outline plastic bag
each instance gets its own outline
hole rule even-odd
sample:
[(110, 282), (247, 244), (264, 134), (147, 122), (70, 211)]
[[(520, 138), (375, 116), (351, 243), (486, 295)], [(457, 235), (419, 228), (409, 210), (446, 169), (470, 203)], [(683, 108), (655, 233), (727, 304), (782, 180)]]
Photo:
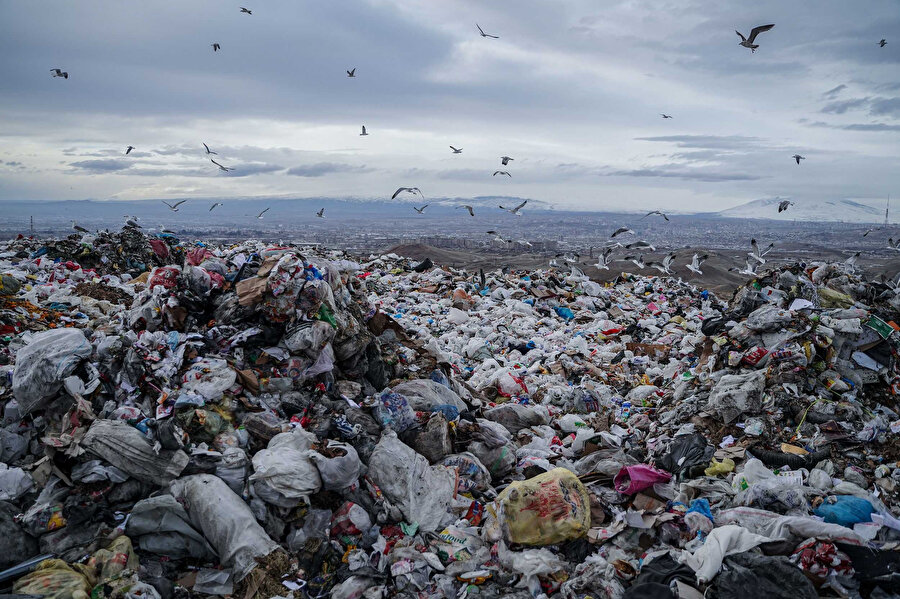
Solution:
[(64, 379), (70, 375), (80, 363), (92, 354), (92, 346), (80, 329), (64, 328), (45, 331), (35, 334), (30, 343), (16, 352), (16, 360), (12, 380), (13, 392), (19, 404), (19, 411), (23, 415), (46, 405), (61, 388)]
[(320, 475), (324, 489), (337, 491), (347, 488), (358, 481), (361, 469), (361, 463), (355, 448), (351, 445), (332, 440), (328, 441), (327, 448), (330, 453), (336, 453), (336, 457), (327, 457), (318, 452), (312, 452), (309, 457), (314, 463)]
[(81, 445), (118, 469), (141, 481), (163, 486), (178, 477), (189, 461), (187, 454), (180, 450), (161, 450), (157, 453), (140, 431), (122, 421), (95, 420), (82, 440)]
[(488, 509), (498, 521), (504, 538), (509, 542), (531, 545), (550, 545), (584, 536), (590, 527), (590, 499), (586, 489), (574, 473), (564, 468), (556, 468), (525, 481), (515, 481), (502, 491), (495, 501)]
[(305, 501), (308, 496), (319, 491), (322, 487), (322, 480), (312, 458), (314, 452), (310, 449), (316, 440), (316, 436), (300, 428), (291, 432), (281, 433), (272, 438), (266, 449), (257, 452), (252, 459), (255, 472), (250, 477), (258, 490), (260, 485), (268, 487), (287, 502), (280, 507), (294, 507)]
[(225, 391), (234, 386), (237, 379), (237, 374), (229, 365), (227, 361), (215, 358), (204, 358), (192, 364), (182, 377), (182, 383), (181, 392), (186, 393), (195, 393), (201, 396), (209, 402), (217, 402), (221, 399)]
[(220, 479), (211, 475), (200, 474), (184, 477), (173, 482), (169, 488), (175, 497), (184, 504), (194, 526), (198, 528), (216, 551), (223, 565), (234, 568), (236, 581), (242, 580), (256, 565), (256, 558), (265, 556), (278, 549), (278, 545), (270, 538), (256, 521), (249, 507)]
[(875, 510), (871, 503), (865, 499), (850, 495), (842, 495), (840, 496), (829, 496), (820, 506), (813, 510), (816, 515), (824, 518), (825, 522), (852, 528), (854, 524), (872, 521), (871, 515)]
[(759, 413), (762, 408), (762, 398), (765, 382), (765, 371), (755, 371), (749, 373), (737, 375), (724, 375), (717, 383), (710, 393), (707, 404), (707, 409), (716, 413), (727, 425), (745, 413)]
[(376, 415), (383, 428), (389, 427), (396, 432), (403, 432), (417, 425), (416, 415), (406, 398), (402, 395), (386, 388), (377, 398), (380, 403), (375, 409)]
[(126, 533), (135, 539), (142, 550), (175, 559), (190, 557), (201, 559), (209, 559), (214, 557), (214, 552), (204, 537), (192, 526), (190, 518), (182, 505), (172, 495), (161, 495), (139, 501), (134, 506), (126, 526)]
[(456, 393), (446, 386), (429, 379), (413, 379), (394, 386), (393, 391), (405, 397), (412, 408), (417, 411), (429, 412), (442, 405), (453, 405), (461, 412), (468, 410), (466, 404)]
[(490, 488), (491, 478), (491, 474), (478, 458), (478, 457), (469, 452), (465, 452), (457, 454), (449, 455), (443, 458), (440, 462), (442, 465), (456, 469), (458, 473), (457, 490), (460, 493), (478, 492), (482, 493), (486, 491)]
[(670, 473), (654, 469), (650, 465), (641, 464), (623, 467), (614, 478), (614, 484), (616, 491), (622, 494), (632, 495), (653, 486), (654, 484), (668, 481), (671, 477)]
[(17, 594), (41, 596), (45, 599), (89, 599), (91, 590), (93, 586), (93, 580), (87, 567), (80, 564), (70, 566), (62, 560), (56, 559), (49, 559), (40, 563), (34, 571), (13, 582), (13, 592)]

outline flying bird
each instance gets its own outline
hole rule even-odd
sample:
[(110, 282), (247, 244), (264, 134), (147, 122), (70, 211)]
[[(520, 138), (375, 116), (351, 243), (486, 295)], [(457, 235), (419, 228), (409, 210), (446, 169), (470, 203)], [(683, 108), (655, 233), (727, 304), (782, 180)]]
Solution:
[(209, 212), (210, 212), (217, 207), (221, 206), (225, 205), (224, 204), (220, 202), (215, 202), (217, 203), (212, 204), (210, 208), (209, 207)]
[(580, 258), (580, 254), (576, 252), (567, 252), (563, 253), (554, 254), (556, 258), (563, 257), (564, 261), (568, 263), (573, 264), (578, 262)]
[(207, 144), (203, 143), (202, 144), (205, 148), (207, 156), (208, 155), (217, 155), (217, 153), (213, 151), (210, 150)]
[(615, 230), (609, 238), (612, 239), (621, 234), (630, 234), (634, 235), (636, 233), (628, 227), (624, 226)]
[(524, 200), (521, 204), (513, 208), (506, 208), (501, 205), (498, 207), (505, 210), (516, 216), (521, 216), (520, 210), (526, 205), (528, 200)]
[(789, 206), (794, 205), (794, 202), (786, 200), (784, 200), (779, 203), (778, 208), (778, 213), (780, 213), (787, 210)]
[(643, 261), (643, 256), (641, 255), (637, 257), (630, 255), (631, 256), (626, 256), (620, 261), (630, 261), (636, 265), (640, 269), (644, 269), (645, 265)]
[(608, 251), (603, 253), (598, 256), (598, 262), (594, 266), (599, 269), (604, 270), (609, 270), (611, 247)]
[(671, 266), (677, 254), (672, 253), (663, 258), (662, 263), (656, 262), (651, 262), (647, 263), (647, 266), (658, 270), (664, 274), (672, 274)]
[(76, 224), (76, 221), (72, 220), (72, 227), (75, 231), (83, 233), (89, 233), (89, 230), (83, 227)]
[(477, 27), (480, 33), (481, 37), (488, 38), (499, 39), (499, 36), (487, 34), (483, 31), (481, 27), (476, 23), (476, 27)]
[(751, 245), (752, 251), (748, 255), (749, 257), (754, 259), (761, 264), (765, 264), (764, 256), (770, 252), (774, 247), (774, 243), (770, 243), (762, 253), (755, 238), (751, 239), (751, 240)]
[(61, 77), (65, 79), (68, 79), (68, 73), (63, 71), (58, 68), (54, 68), (56, 69), (51, 69), (52, 74), (53, 73), (52, 77)]
[(503, 238), (501, 234), (494, 230), (490, 230), (486, 232), (489, 236), (490, 235), (494, 236), (494, 240), (499, 241), (505, 243), (512, 243), (512, 240)]
[(514, 160), (513, 158), (506, 156), (502, 156), (501, 159), (501, 164), (504, 166), (508, 165), (509, 162)]
[(860, 256), (861, 252), (858, 251), (844, 262), (847, 266), (851, 267), (855, 267), (857, 260)]
[(887, 249), (900, 252), (900, 237), (896, 242), (891, 238), (889, 238), (888, 243)]
[(430, 205), (426, 204), (421, 207), (421, 208), (413, 206), (414, 210), (419, 214), (423, 214), (425, 210), (425, 209)]
[(320, 218), (325, 218), (324, 215), (325, 208), (321, 208), (318, 212), (317, 210), (316, 216)]
[(167, 202), (163, 200), (161, 200), (171, 211), (175, 212), (180, 211), (178, 207), (182, 204), (188, 200), (181, 200), (175, 203), (174, 205)]
[(749, 38), (745, 38), (741, 33), (736, 30), (734, 31), (740, 36), (742, 41), (738, 45), (751, 49), (752, 54), (759, 46), (753, 43), (760, 33), (768, 31), (774, 27), (774, 24), (760, 26), (754, 27), (751, 31)]
[(415, 187), (399, 187), (394, 193), (390, 199), (395, 199), (399, 194), (403, 192), (407, 192), (413, 194), (418, 193), (424, 199), (423, 195), (419, 188)]
[(362, 130), (360, 134), (360, 136), (365, 136), (370, 135), (367, 133), (366, 126), (364, 125), (362, 125)]
[(216, 52), (220, 49), (220, 44), (218, 43), (213, 43), (211, 45), (215, 53)]
[(502, 171), (498, 170), (499, 171), (495, 171), (492, 176), (497, 176), (498, 174), (503, 175), (507, 175), (505, 176), (511, 177), (511, 175), (510, 173), (506, 171)]
[(649, 243), (641, 240), (624, 246), (627, 249), (633, 249), (637, 248), (641, 249), (646, 248), (650, 251), (655, 251), (655, 247)]
[(125, 155), (128, 155), (134, 148), (135, 150), (134, 146), (128, 145), (125, 152)]
[(462, 206), (457, 206), (454, 208), (464, 208), (469, 212), (470, 216), (474, 217), (474, 210), (472, 206), (470, 205), (460, 205)]
[(864, 232), (862, 236), (865, 237), (872, 232), (876, 230), (878, 230), (881, 228), (869, 228)]
[(805, 159), (806, 158), (798, 154), (796, 154), (792, 156), (793, 160), (794, 158), (796, 162), (799, 166), (801, 160)]
[(449, 146), (454, 154), (461, 154), (463, 149), (461, 148), (455, 148), (455, 147), (451, 145)]
[(666, 221), (670, 220), (666, 214), (661, 212), (660, 210), (656, 210), (654, 211), (649, 212), (642, 218), (646, 218), (647, 216), (654, 215), (659, 215), (663, 217)]
[(744, 268), (739, 270), (733, 267), (728, 269), (729, 271), (736, 272), (749, 276), (754, 277), (757, 275), (756, 269), (756, 265), (754, 264), (748, 259)]
[(882, 38), (879, 42), (879, 46), (883, 48), (883, 47), (887, 44), (886, 39)]
[(670, 115), (668, 115), (664, 113), (660, 113), (662, 118), (665, 119), (669, 119), (674, 118)]
[(519, 239), (521, 240), (516, 240), (515, 243), (529, 247), (533, 247), (532, 243), (524, 239)]
[(224, 166), (212, 159), (210, 159), (211, 162), (217, 166), (222, 171), (227, 172), (235, 169), (232, 167), (226, 167)]
[(708, 254), (704, 254), (701, 256), (695, 253), (693, 255), (691, 263), (686, 265), (689, 270), (699, 275), (704, 275), (700, 269), (700, 268), (704, 261), (708, 258)]
[(252, 11), (244, 7), (240, 7), (240, 11), (241, 13), (245, 13), (249, 15), (252, 15)]
[(353, 69), (349, 70), (346, 71), (349, 78), (355, 78), (355, 72), (356, 68), (354, 67)]
[(263, 215), (268, 211), (270, 210), (270, 207), (267, 207), (259, 213), (256, 217), (258, 219), (263, 219)]

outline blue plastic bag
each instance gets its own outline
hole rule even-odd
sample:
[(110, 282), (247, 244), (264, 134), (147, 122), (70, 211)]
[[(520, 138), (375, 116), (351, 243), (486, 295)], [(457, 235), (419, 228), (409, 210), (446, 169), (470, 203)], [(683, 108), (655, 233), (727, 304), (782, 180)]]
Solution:
[(570, 320), (574, 318), (574, 314), (570, 308), (566, 307), (560, 307), (558, 306), (554, 308), (557, 315), (566, 320)]
[(817, 516), (823, 517), (826, 523), (838, 524), (850, 528), (856, 523), (871, 522), (871, 514), (875, 511), (869, 500), (854, 496), (847, 495), (845, 496), (835, 496), (827, 498), (814, 512)]

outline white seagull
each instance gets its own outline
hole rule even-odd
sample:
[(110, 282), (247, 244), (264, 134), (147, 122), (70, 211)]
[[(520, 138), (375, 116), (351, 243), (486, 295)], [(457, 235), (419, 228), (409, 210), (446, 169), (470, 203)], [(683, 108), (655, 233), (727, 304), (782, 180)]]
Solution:
[(212, 43), (211, 45), (215, 53), (216, 52), (220, 49), (220, 44), (218, 43)]
[(753, 277), (757, 275), (756, 269), (757, 265), (754, 264), (748, 259), (744, 268), (739, 270), (735, 268), (730, 268), (727, 270), (737, 272), (741, 274)]
[(218, 167), (221, 171), (226, 172), (234, 170), (234, 168), (232, 167), (226, 167), (217, 162), (213, 159), (209, 160)]
[(395, 191), (391, 197), (391, 199), (395, 199), (399, 194), (403, 192), (407, 192), (413, 194), (418, 193), (424, 200), (424, 196), (418, 187), (400, 187)]
[(354, 67), (353, 69), (349, 70), (346, 71), (349, 78), (355, 78), (355, 72), (356, 68)]
[(891, 238), (889, 238), (888, 243), (887, 249), (900, 252), (900, 237), (896, 242)]
[(509, 173), (510, 172), (497, 170), (497, 171), (494, 172), (492, 176), (497, 176), (498, 174), (503, 175), (507, 175), (505, 176), (511, 177), (511, 174)]
[(647, 216), (654, 215), (659, 215), (663, 217), (666, 221), (670, 221), (667, 215), (659, 210), (654, 211), (649, 212), (642, 218), (646, 218)]
[(643, 261), (643, 256), (641, 255), (637, 257), (630, 255), (631, 256), (626, 256), (620, 261), (630, 261), (636, 265), (640, 269), (644, 269), (645, 265)]
[(217, 153), (209, 149), (208, 145), (202, 142), (203, 147), (204, 146), (207, 155), (217, 155)]
[(257, 219), (263, 219), (263, 215), (268, 211), (270, 210), (270, 207), (267, 207), (256, 216)]
[(126, 226), (134, 227), (139, 229), (142, 228), (140, 224), (138, 224), (137, 219), (138, 218), (133, 216), (129, 217), (126, 216)]
[(413, 206), (414, 210), (419, 214), (424, 214), (425, 209), (430, 205), (426, 204), (421, 207), (421, 208)]
[(766, 263), (764, 256), (770, 252), (774, 247), (774, 243), (770, 243), (765, 250), (761, 252), (757, 242), (755, 238), (751, 240), (751, 245), (752, 251), (748, 255), (749, 257), (754, 259), (762, 265)]
[(220, 202), (216, 202), (210, 207), (208, 211), (210, 212), (217, 207), (221, 206), (225, 205), (224, 204)]
[(752, 54), (759, 46), (753, 43), (758, 35), (759, 34), (771, 30), (774, 26), (774, 24), (760, 26), (754, 27), (751, 31), (749, 38), (745, 38), (741, 33), (735, 30), (735, 33), (740, 36), (742, 41), (738, 45), (751, 49)]
[(470, 205), (460, 205), (462, 206), (457, 206), (454, 208), (463, 208), (467, 210), (469, 212), (470, 216), (474, 217), (474, 210), (472, 206)]
[(241, 13), (245, 13), (249, 15), (252, 15), (252, 11), (244, 7), (240, 7), (240, 11)]
[(461, 154), (463, 149), (461, 148), (455, 148), (455, 147), (451, 145), (449, 146), (454, 154)]
[(487, 34), (483, 31), (481, 27), (476, 23), (476, 27), (477, 27), (480, 33), (481, 37), (497, 39), (499, 39), (499, 36)]
[(670, 115), (668, 115), (664, 113), (660, 113), (662, 118), (665, 119), (669, 119), (674, 118)]
[(860, 256), (861, 254), (862, 253), (858, 251), (844, 262), (846, 265), (852, 268), (855, 267), (857, 260)]
[(701, 256), (695, 253), (693, 255), (691, 263), (686, 265), (689, 270), (699, 275), (704, 275), (700, 269), (700, 268), (704, 261), (708, 258), (708, 254), (704, 254)]
[(370, 135), (367, 133), (366, 126), (364, 125), (362, 125), (362, 129), (360, 135), (361, 136), (365, 136)]
[(494, 230), (490, 230), (486, 232), (489, 236), (490, 235), (494, 236), (494, 240), (499, 241), (505, 243), (512, 243), (512, 240), (503, 238), (501, 234)]
[(325, 208), (321, 208), (318, 212), (317, 210), (316, 216), (320, 218), (325, 218), (324, 215)]
[(645, 241), (641, 240), (624, 246), (627, 249), (649, 249), (649, 251), (655, 251), (655, 247)]
[(504, 166), (508, 165), (508, 162), (514, 160), (513, 158), (506, 156), (502, 156), (501, 159), (501, 164)]
[(794, 205), (794, 202), (786, 200), (784, 200), (779, 203), (778, 208), (778, 213), (780, 213), (787, 210), (789, 206)]
[(128, 155), (134, 148), (135, 150), (134, 146), (128, 145), (125, 152), (125, 155)]
[(615, 230), (609, 238), (612, 239), (621, 234), (630, 234), (634, 235), (636, 233), (628, 227), (624, 226)]
[(71, 220), (73, 227), (72, 225), (73, 230), (77, 231), (78, 232), (87, 233), (91, 232), (89, 230), (81, 226), (77, 225), (75, 220)]
[(174, 205), (167, 202), (163, 200), (161, 200), (171, 211), (175, 212), (180, 211), (178, 207), (182, 204), (188, 200), (181, 200), (175, 203)]
[(62, 70), (58, 68), (53, 68), (55, 69), (51, 69), (51, 73), (53, 73), (52, 77), (56, 78), (57, 77), (61, 77), (65, 79), (68, 79), (68, 73), (63, 71)]
[(521, 216), (520, 210), (526, 205), (528, 200), (526, 200), (517, 206), (513, 208), (507, 208), (500, 205), (499, 208), (503, 209), (512, 214), (517, 216)]
[(796, 154), (791, 157), (796, 160), (797, 165), (799, 165), (801, 160), (806, 159), (806, 158), (798, 154)]

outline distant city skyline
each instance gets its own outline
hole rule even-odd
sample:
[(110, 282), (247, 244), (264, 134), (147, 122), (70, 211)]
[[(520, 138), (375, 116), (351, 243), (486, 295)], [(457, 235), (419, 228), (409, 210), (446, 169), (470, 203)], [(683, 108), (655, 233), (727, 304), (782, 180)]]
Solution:
[[(900, 13), (894, 0), (850, 4), (836, 0), (742, 4), (689, 1), (665, 6), (649, 0), (617, 0), (600, 6), (587, 0), (513, 0), (424, 3), (411, 0), (352, 0), (324, 3), (265, 0), (248, 15), (221, 1), (123, 3), (105, 0), (79, 2), (8, 0), (0, 28), (0, 200), (228, 198), (271, 196), (387, 199), (398, 186), (419, 186), (426, 197), (517, 196), (568, 210), (620, 210), (719, 211), (754, 200), (783, 197), (805, 204), (850, 199), (878, 208), (900, 189), (900, 37)], [(756, 39), (761, 47), (752, 55), (735, 34), (766, 22), (776, 26)], [(482, 38), (475, 22), (500, 39)], [(57, 67), (69, 78), (51, 76)], [(234, 171), (221, 171), (209, 158)], [(515, 159), (501, 167), (501, 155)], [(491, 176), (499, 168), (512, 176)]]

